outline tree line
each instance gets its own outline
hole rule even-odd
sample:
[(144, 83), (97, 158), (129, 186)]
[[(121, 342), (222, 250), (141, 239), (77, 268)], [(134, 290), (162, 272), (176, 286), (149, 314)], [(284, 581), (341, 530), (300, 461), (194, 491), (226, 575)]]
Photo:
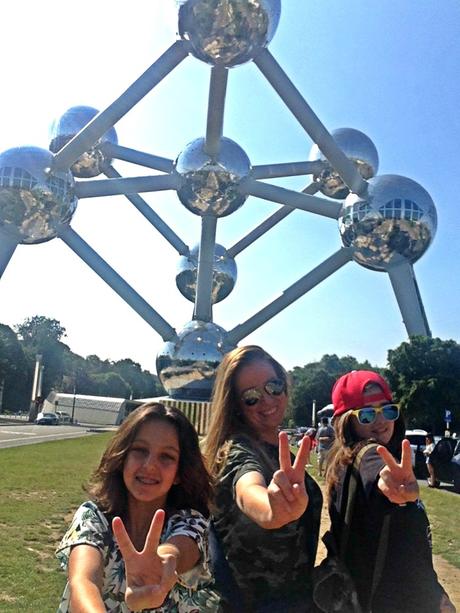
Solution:
[[(445, 410), (449, 409), (453, 415), (452, 431), (460, 431), (460, 346), (456, 341), (418, 336), (402, 343), (397, 348), (388, 350), (387, 363), (384, 367), (372, 365), (366, 360), (362, 362), (351, 356), (325, 355), (318, 361), (295, 367), (289, 372), (291, 388), (287, 421), (292, 425), (311, 425), (312, 405), (315, 400), (317, 410), (329, 404), (332, 386), (339, 376), (354, 369), (369, 369), (378, 371), (387, 378), (405, 416), (408, 427), (419, 427), (439, 434), (445, 431)], [(147, 398), (166, 394), (157, 376), (142, 368), (139, 364), (128, 358), (117, 361), (103, 360), (96, 355), (83, 357), (73, 353), (63, 340), (67, 332), (58, 320), (36, 315), (11, 328), (0, 323), (0, 385), (3, 389), (2, 407), (12, 412), (29, 410), (36, 354), (41, 354), (43, 358), (42, 396), (46, 397), (50, 391), (127, 398)]]
[(3, 389), (2, 408), (11, 412), (28, 411), (30, 406), (34, 372), (37, 353), (42, 355), (43, 371), (41, 396), (45, 399), (51, 390), (68, 393), (125, 398), (147, 398), (166, 394), (157, 376), (142, 368), (139, 364), (128, 358), (117, 361), (103, 360), (96, 355), (90, 355), (85, 358), (72, 352), (62, 339), (66, 335), (66, 331), (59, 321), (42, 316), (36, 315), (11, 328), (0, 323), (0, 385)]
[(399, 403), (409, 428), (421, 428), (440, 435), (446, 430), (445, 413), (446, 409), (450, 410), (452, 415), (451, 432), (460, 431), (460, 345), (454, 340), (444, 340), (415, 335), (408, 341), (401, 343), (397, 348), (388, 350), (386, 367), (371, 365), (368, 361), (360, 362), (351, 356), (324, 355), (319, 361), (306, 364), (302, 367), (295, 367), (288, 373), (291, 381), (291, 392), (287, 418), (290, 424), (301, 425), (311, 425), (312, 417), (312, 403), (316, 401), (316, 411), (330, 403), (332, 387), (337, 378), (348, 371), (361, 369), (374, 370), (382, 374), (389, 382), (394, 395), (394, 400)]

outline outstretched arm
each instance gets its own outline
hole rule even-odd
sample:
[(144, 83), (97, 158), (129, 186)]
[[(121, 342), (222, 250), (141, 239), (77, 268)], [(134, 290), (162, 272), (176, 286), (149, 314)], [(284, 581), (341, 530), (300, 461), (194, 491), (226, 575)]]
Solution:
[(287, 434), (283, 432), (279, 434), (279, 459), (280, 469), (274, 472), (271, 482), (267, 486), (263, 476), (258, 472), (252, 471), (242, 476), (236, 484), (236, 501), (240, 509), (252, 520), (265, 529), (276, 529), (298, 519), (305, 511), (308, 505), (308, 496), (305, 486), (305, 468), (310, 448), (310, 442), (307, 436), (303, 438), (294, 462), (292, 466)]
[(69, 556), (68, 576), (70, 591), (70, 604), (72, 612), (77, 613), (106, 613), (106, 608), (103, 602), (101, 591), (103, 576), (103, 559), (100, 551), (93, 546), (82, 544), (73, 547)]
[(399, 464), (386, 447), (382, 446), (377, 446), (377, 451), (385, 464), (384, 468), (380, 472), (378, 486), (379, 490), (393, 503), (403, 505), (408, 502), (416, 501), (419, 496), (419, 487), (412, 466), (410, 441), (403, 439), (401, 461)]

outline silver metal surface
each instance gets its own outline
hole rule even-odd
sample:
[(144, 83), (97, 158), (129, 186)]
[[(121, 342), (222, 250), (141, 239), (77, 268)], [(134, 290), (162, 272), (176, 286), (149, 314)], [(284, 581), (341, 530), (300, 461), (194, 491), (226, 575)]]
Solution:
[(232, 67), (252, 60), (263, 49), (269, 44), (277, 28), (280, 16), (281, 0), (179, 0), (179, 33), (183, 40), (189, 41), (191, 45), (191, 53), (199, 59), (212, 65), (222, 65), (226, 67)]
[[(230, 256), (225, 248), (219, 244), (215, 244), (212, 279), (212, 292), (211, 294), (212, 304), (218, 303), (227, 297), (233, 289), (236, 282), (237, 274), (237, 267), (234, 258)], [(189, 257), (182, 256), (179, 260), (177, 268), (176, 285), (183, 296), (192, 302), (195, 302), (197, 276), (199, 245), (195, 245), (190, 251)]]
[(402, 317), (409, 337), (417, 335), (427, 336), (431, 336), (431, 332), (421, 298), (412, 265), (406, 261), (388, 268), (388, 272), (393, 290), (395, 294)]
[(235, 347), (227, 341), (227, 332), (215, 323), (192, 320), (179, 332), (176, 340), (166, 342), (157, 354), (156, 365), (157, 373), (163, 386), (171, 396), (187, 399), (209, 399), (212, 389), (216, 370), (225, 353), (226, 353)]
[(363, 199), (352, 193), (345, 200), (339, 220), (339, 229), (344, 246), (354, 247), (354, 259), (363, 266), (372, 270), (385, 271), (391, 266), (403, 261), (413, 263), (419, 259), (428, 248), (435, 235), (437, 224), (437, 218), (435, 206), (428, 192), (416, 182), (408, 178), (396, 175), (382, 175), (370, 179), (367, 197)]
[(9, 235), (16, 243), (35, 244), (50, 240), (56, 236), (56, 228), (58, 224), (70, 222), (77, 205), (74, 181), (71, 171), (51, 171), (53, 155), (47, 150), (36, 147), (20, 147), (10, 149), (0, 154), (0, 230)]
[[(365, 134), (358, 130), (350, 128), (341, 128), (331, 132), (331, 136), (350, 161), (354, 163), (363, 179), (369, 179), (377, 174), (379, 162), (378, 153), (374, 143)], [(319, 190), (326, 196), (336, 199), (343, 199), (347, 197), (350, 191), (336, 170), (329, 164), (313, 177), (318, 184)], [(314, 144), (310, 151), (309, 161), (326, 161), (326, 156), (322, 153), (317, 144)]]
[[(76, 106), (70, 108), (59, 118), (52, 123), (50, 130), (50, 141), (49, 148), (51, 152), (56, 153), (82, 130), (99, 112), (98, 110), (88, 106)], [(105, 166), (111, 162), (111, 158), (106, 156), (101, 148), (102, 144), (107, 141), (116, 145), (118, 141), (115, 129), (112, 127), (95, 142), (92, 147), (83, 153), (72, 165), (70, 169), (74, 176), (80, 178), (88, 178), (97, 176), (103, 172)]]
[(214, 158), (205, 152), (205, 138), (199, 138), (189, 143), (179, 155), (175, 163), (175, 169), (181, 179), (181, 185), (177, 192), (180, 200), (185, 207), (197, 215), (213, 215), (221, 217), (231, 214), (245, 203), (247, 196), (239, 191), (239, 186), (242, 180), (249, 175), (251, 167), (249, 159), (243, 149), (233, 141), (222, 137), (218, 155)]

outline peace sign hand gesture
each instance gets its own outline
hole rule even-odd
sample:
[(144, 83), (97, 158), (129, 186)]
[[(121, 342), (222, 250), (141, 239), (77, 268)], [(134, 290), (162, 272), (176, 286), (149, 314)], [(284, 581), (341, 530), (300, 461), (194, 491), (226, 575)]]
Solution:
[(403, 505), (407, 502), (416, 501), (419, 496), (419, 487), (413, 471), (412, 464), (410, 442), (405, 438), (402, 443), (402, 450), (401, 461), (399, 464), (386, 447), (382, 446), (377, 446), (377, 451), (385, 464), (384, 468), (380, 471), (380, 475), (378, 483), (378, 487), (383, 494), (393, 503)]
[(305, 469), (311, 445), (309, 437), (303, 438), (293, 464), (291, 466), (291, 460), (288, 437), (285, 432), (280, 432), (279, 437), (279, 461), (280, 469), (275, 472), (267, 490), (269, 502), (271, 509), (273, 522), (278, 528), (299, 518), (306, 510), (309, 498), (305, 486)]
[(133, 610), (138, 610), (154, 608), (161, 606), (177, 579), (176, 568), (176, 558), (171, 555), (158, 555), (157, 550), (160, 540), (165, 514), (163, 510), (157, 510), (154, 516), (142, 551), (136, 550), (120, 517), (115, 517), (112, 522), (113, 531), (125, 562), (126, 574), (126, 587), (125, 600), (129, 608)]

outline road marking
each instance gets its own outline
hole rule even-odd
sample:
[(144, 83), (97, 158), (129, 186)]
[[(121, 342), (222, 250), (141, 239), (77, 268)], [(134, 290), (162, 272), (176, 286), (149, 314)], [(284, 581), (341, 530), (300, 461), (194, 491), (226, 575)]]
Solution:
[[(34, 435), (41, 439), (46, 438), (54, 438), (54, 440), (62, 440), (65, 438), (80, 436), (84, 435), (80, 432), (75, 432), (73, 433), (66, 433), (61, 436), (57, 438), (56, 435)], [(19, 438), (14, 438), (16, 439), (6, 440), (0, 441), (0, 448), (9, 444), (9, 443), (14, 444), (20, 441), (30, 441), (30, 439), (24, 438), (23, 439)]]
[(38, 436), (38, 434), (34, 433), (27, 433), (20, 431), (20, 432), (8, 430), (0, 430), (0, 433), (9, 434), (15, 434), (29, 436)]

